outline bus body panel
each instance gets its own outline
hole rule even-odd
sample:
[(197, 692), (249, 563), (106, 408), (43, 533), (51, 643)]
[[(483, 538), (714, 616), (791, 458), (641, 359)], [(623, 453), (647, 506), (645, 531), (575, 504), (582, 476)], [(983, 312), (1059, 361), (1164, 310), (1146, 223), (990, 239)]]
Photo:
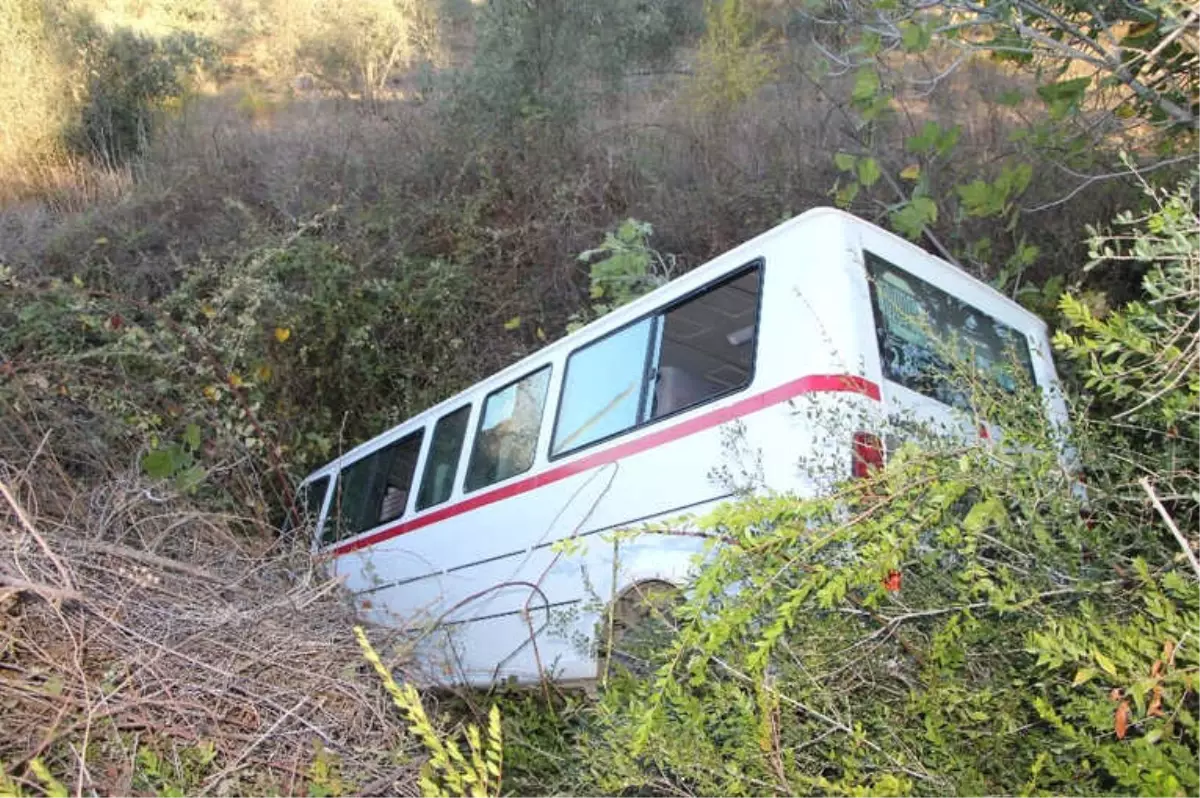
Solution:
[[(415, 471), (418, 480), (431, 449), (431, 432), (437, 419), (470, 403), (468, 430), (477, 430), (484, 396), (549, 364), (551, 371), (534, 460), (528, 471), (470, 493), (462, 488), (473, 439), (469, 432), (459, 454), (456, 484), (447, 501), (416, 513), (413, 496), (400, 519), (329, 545), (314, 542), (368, 621), (410, 630), (417, 643), (413, 659), (429, 680), (482, 685), (501, 678), (529, 682), (544, 676), (582, 680), (597, 676), (596, 631), (606, 605), (633, 585), (651, 580), (683, 584), (705, 546), (691, 520), (741, 492), (766, 490), (812, 496), (850, 474), (854, 433), (881, 432), (902, 415), (945, 424), (960, 434), (975, 435), (974, 425), (946, 406), (884, 378), (863, 252), (870, 251), (1028, 335), (1038, 384), (1049, 388), (1056, 384), (1043, 324), (983, 285), (894, 236), (840, 212), (822, 208), (785, 223), (529, 357), (350, 452), (308, 478), (333, 475), (318, 523), (318, 534), (333, 513), (336, 476), (342, 466), (424, 427), (425, 433)], [(557, 458), (548, 453), (569, 354), (754, 263), (759, 263), (757, 345), (749, 383), (739, 390)], [(658, 529), (635, 536), (612, 534), (621, 529)]]

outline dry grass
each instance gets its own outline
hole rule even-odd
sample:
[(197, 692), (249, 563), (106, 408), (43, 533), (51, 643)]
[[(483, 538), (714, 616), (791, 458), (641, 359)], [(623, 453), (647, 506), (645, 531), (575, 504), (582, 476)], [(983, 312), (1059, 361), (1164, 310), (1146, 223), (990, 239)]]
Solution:
[[(532, 296), (528, 307), (512, 309), (512, 315), (575, 300), (581, 279), (573, 259), (625, 215), (653, 222), (658, 246), (696, 264), (807, 208), (832, 202), (831, 189), (839, 177), (831, 158), (836, 151), (864, 152), (845, 110), (854, 75), (818, 75), (810, 52), (799, 47), (780, 54), (777, 79), (728, 115), (707, 114), (689, 106), (683, 73), (630, 77), (617, 97), (591, 107), (579, 126), (560, 141), (533, 140), (504, 148), (447, 126), (438, 95), (423, 103), (393, 99), (372, 105), (310, 92), (265, 94), (238, 84), (188, 101), (159, 132), (149, 151), (119, 175), (94, 168), (42, 199), (0, 209), (0, 262), (58, 276), (78, 273), (81, 264), (97, 263), (121, 278), (121, 290), (152, 297), (197, 256), (237, 255), (267, 230), (286, 229), (335, 205), (348, 210), (357, 227), (329, 233), (368, 252), (472, 260), (491, 280), (501, 279)], [(910, 65), (915, 84), (897, 98), (898, 120), (872, 144), (893, 176), (910, 163), (903, 142), (928, 120), (964, 128), (953, 159), (937, 164), (932, 190), (952, 193), (955, 184), (992, 176), (1017, 149), (1009, 136), (1042, 112), (1035, 100), (1010, 109), (992, 101), (1002, 90), (1029, 86), (997, 65), (973, 59), (937, 82), (935, 91), (920, 83), (947, 66), (938, 62)], [(1109, 216), (1124, 194), (1098, 183), (1068, 205), (1026, 218), (1031, 240), (1047, 247), (1076, 234), (1084, 222)], [(1039, 169), (1027, 200), (1030, 206), (1058, 200), (1076, 183), (1075, 177), (1051, 168)], [(897, 196), (879, 189), (861, 194), (852, 211), (881, 222)], [(958, 232), (990, 236), (990, 220)], [(939, 234), (950, 235), (954, 222), (941, 220)]]
[[(375, 678), (363, 664), (352, 634), (353, 612), (337, 598), (338, 584), (321, 576), (304, 547), (269, 536), (247, 535), (239, 518), (203, 510), (132, 473), (116, 473), (94, 487), (77, 483), (54, 453), (56, 436), (49, 434), (23, 451), (8, 445), (0, 458), (0, 692), (0, 761), (17, 780), (36, 786), (27, 764), (40, 756), (73, 793), (128, 794), (148, 790), (138, 750), (149, 749), (166, 762), (177, 761), (186, 749), (210, 743), (217, 753), (210, 766), (181, 776), (173, 785), (189, 794), (306, 793), (316, 776), (310, 770), (318, 744), (338, 759), (346, 792), (413, 794), (416, 765), (395, 765), (397, 753), (414, 753)], [(381, 652), (395, 651), (394, 640), (382, 635), (375, 642)], [(156, 791), (171, 785), (150, 783)]]

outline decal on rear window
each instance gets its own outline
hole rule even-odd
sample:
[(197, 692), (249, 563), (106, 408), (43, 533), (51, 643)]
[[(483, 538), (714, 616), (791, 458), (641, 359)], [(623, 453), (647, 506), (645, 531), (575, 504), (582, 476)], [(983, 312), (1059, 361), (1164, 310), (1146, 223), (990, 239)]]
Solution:
[(949, 359), (954, 353), (1003, 390), (1011, 392), (1017, 388), (1019, 373), (1032, 384), (1034, 377), (1029, 346), (1023, 335), (987, 314), (868, 251), (865, 255), (883, 372), (886, 378), (946, 404), (962, 408), (968, 407), (968, 391), (954, 376)]

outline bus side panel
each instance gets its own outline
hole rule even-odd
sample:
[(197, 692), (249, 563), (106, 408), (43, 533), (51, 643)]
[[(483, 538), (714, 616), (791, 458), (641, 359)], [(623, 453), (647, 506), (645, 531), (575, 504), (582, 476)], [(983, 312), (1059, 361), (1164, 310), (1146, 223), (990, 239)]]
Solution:
[[(670, 526), (673, 532), (614, 543), (595, 531), (643, 525), (648, 519), (672, 520), (678, 514), (706, 509), (740, 491), (767, 489), (808, 494), (845, 475), (852, 429), (871, 401), (851, 391), (831, 387), (831, 376), (863, 377), (864, 363), (855, 328), (844, 225), (837, 217), (822, 218), (775, 240), (767, 251), (755, 376), (748, 388), (582, 452), (580, 458), (653, 435), (654, 445), (611, 462), (340, 557), (338, 567), (369, 619), (400, 626), (445, 622), (443, 632), (424, 638), (420, 659), (434, 675), (447, 670), (470, 683), (488, 682), (494, 674), (528, 681), (538, 677), (538, 667), (555, 663), (561, 678), (584, 678), (596, 673), (591, 643), (600, 611), (617, 592), (646, 579), (683, 582), (703, 544), (686, 520)], [(778, 398), (781, 387), (810, 384), (801, 378), (823, 377), (784, 401)], [(546, 544), (574, 536), (583, 538), (561, 555)], [(529, 641), (531, 621), (538, 632), (536, 651)]]

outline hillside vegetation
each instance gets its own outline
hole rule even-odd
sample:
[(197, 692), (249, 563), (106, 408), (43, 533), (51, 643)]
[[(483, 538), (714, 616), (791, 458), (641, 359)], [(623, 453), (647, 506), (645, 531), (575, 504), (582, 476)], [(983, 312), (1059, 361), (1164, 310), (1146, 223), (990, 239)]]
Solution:
[[(0, 795), (521, 793), (722, 794), (1196, 794), (1198, 755), (1200, 448), (1200, 218), (1197, 213), (1198, 14), (1185, 2), (817, 0), (490, 0), (0, 0), (0, 530)], [(403, 686), (405, 648), (385, 629), (354, 633), (354, 614), (309, 556), (303, 523), (290, 523), (295, 481), (314, 466), (655, 285), (813, 206), (842, 206), (953, 262), (1043, 316), (1053, 328), (1073, 421), (1067, 464), (1058, 457), (1065, 432), (1045, 425), (1038, 395), (996, 396), (976, 385), (971, 405), (1020, 445), (906, 449), (874, 477), (821, 498), (745, 497), (699, 523), (723, 544), (679, 604), (657, 610), (638, 678), (614, 671), (593, 698), (555, 689), (491, 696), (420, 696)]]

